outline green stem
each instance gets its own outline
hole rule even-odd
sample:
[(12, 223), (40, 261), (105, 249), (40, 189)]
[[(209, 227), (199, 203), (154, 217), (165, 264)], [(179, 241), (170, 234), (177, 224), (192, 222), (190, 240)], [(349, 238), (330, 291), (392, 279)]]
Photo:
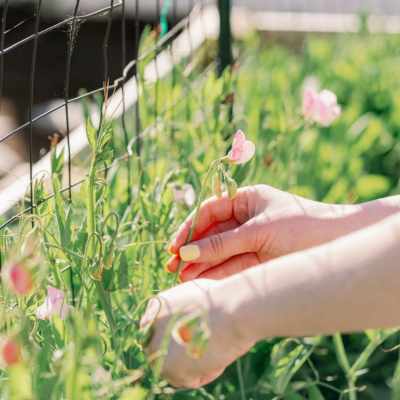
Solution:
[[(96, 203), (96, 187), (95, 189), (96, 181), (96, 156), (94, 153), (91, 163), (89, 173), (88, 185), (87, 210), (88, 214), (87, 218), (88, 248), (87, 256), (90, 260), (94, 257), (95, 249), (94, 239), (96, 236), (95, 207)], [(109, 295), (105, 290), (102, 284), (102, 282), (96, 281), (96, 287), (101, 305), (106, 315), (108, 322), (113, 334), (115, 331), (115, 323), (112, 312), (111, 303)], [(112, 335), (112, 344), (114, 341)]]
[(345, 373), (347, 381), (348, 381), (349, 397), (350, 400), (357, 400), (356, 381), (356, 376), (351, 374), (351, 369), (350, 365), (344, 346), (341, 334), (337, 332), (333, 337), (336, 355), (339, 363)]
[(241, 398), (241, 400), (246, 400), (245, 388), (243, 374), (242, 364), (242, 360), (240, 358), (236, 361), (236, 365), (239, 383)]
[(88, 244), (88, 257), (91, 258), (94, 256), (94, 244), (93, 239), (96, 231), (95, 216), (95, 205), (96, 201), (95, 184), (95, 171), (96, 173), (95, 166), (96, 160), (95, 155), (92, 160), (89, 172), (88, 186), (87, 207), (88, 216), (87, 217), (87, 231), (89, 243)]
[[(202, 182), (201, 186), (200, 193), (197, 200), (193, 218), (190, 230), (187, 238), (185, 244), (191, 243), (193, 236), (194, 232), (199, 216), (200, 208), (205, 196), (208, 185), (207, 184), (210, 179), (212, 174), (220, 163), (227, 159), (227, 157), (224, 157), (213, 161), (210, 165), (208, 169), (205, 177)], [(180, 261), (180, 264), (177, 270), (176, 277), (178, 278), (182, 267), (184, 263), (183, 261)]]
[(115, 331), (115, 326), (116, 328), (115, 322), (113, 316), (109, 294), (105, 291), (104, 287), (101, 282), (97, 281), (96, 282), (96, 288), (99, 296), (100, 302), (105, 313), (105, 314), (113, 334)]
[(188, 243), (192, 240), (194, 232), (199, 216), (200, 209), (206, 193), (207, 185), (208, 181), (210, 180), (211, 176), (214, 171), (220, 160), (214, 160), (210, 165), (201, 186), (200, 194), (197, 200), (195, 211), (193, 218), (193, 220), (186, 243)]
[(391, 335), (393, 334), (393, 331), (388, 331), (390, 332), (385, 332), (381, 333), (380, 337), (372, 339), (365, 349), (363, 351), (359, 357), (352, 366), (349, 372), (351, 376), (355, 376), (357, 372), (358, 371), (363, 368), (367, 364), (368, 360), (372, 354), (377, 348), (379, 346)]
[(73, 274), (72, 265), (69, 269), (69, 279), (71, 294), (72, 302), (72, 304), (75, 308), (76, 301), (75, 300), (75, 289), (73, 281)]

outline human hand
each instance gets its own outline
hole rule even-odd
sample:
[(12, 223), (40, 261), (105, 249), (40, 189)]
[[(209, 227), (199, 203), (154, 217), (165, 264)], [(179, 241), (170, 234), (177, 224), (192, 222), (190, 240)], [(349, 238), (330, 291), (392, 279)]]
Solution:
[[(229, 364), (250, 348), (257, 341), (267, 337), (299, 337), (382, 328), (392, 328), (399, 325), (399, 315), (395, 305), (399, 302), (398, 280), (399, 270), (397, 261), (399, 257), (400, 213), (395, 215), (369, 227), (326, 244), (283, 257), (219, 281), (200, 279), (182, 284), (159, 295), (159, 300), (151, 303), (142, 322), (143, 326), (154, 320), (154, 332), (149, 349), (151, 354), (157, 354), (172, 318), (182, 312), (189, 313), (200, 310), (206, 316), (210, 332), (208, 347), (202, 357), (195, 359), (189, 357), (184, 346), (174, 339), (170, 343), (162, 372), (163, 376), (172, 384), (179, 387), (199, 387), (217, 378)], [(378, 297), (370, 294), (380, 292)]]
[(185, 245), (193, 220), (193, 214), (182, 224), (171, 244), (170, 251), (175, 255), (167, 262), (167, 269), (171, 272), (176, 272), (181, 264), (180, 278), (183, 282), (198, 278), (221, 279), (263, 262), (291, 253), (321, 244), (351, 231), (351, 225), (342, 218), (351, 212), (352, 206), (343, 206), (326, 204), (310, 200), (264, 185), (257, 185), (240, 189), (233, 201), (226, 196), (209, 198), (201, 207), (194, 231), (193, 240), (189, 245)]
[[(142, 329), (152, 324), (153, 334), (147, 351), (155, 360), (160, 359), (162, 363), (161, 375), (172, 385), (178, 387), (196, 388), (204, 385), (216, 379), (224, 370), (227, 366), (251, 348), (254, 343), (241, 337), (236, 326), (236, 313), (230, 309), (230, 302), (226, 300), (226, 296), (221, 296), (220, 283), (214, 280), (200, 279), (179, 285), (160, 294), (150, 301), (141, 322)], [(196, 313), (204, 317), (210, 333), (204, 354), (195, 358), (190, 356), (184, 343), (176, 339), (176, 335), (171, 334), (178, 322), (177, 317), (184, 315), (190, 315)], [(166, 355), (162, 351), (164, 340), (167, 336), (168, 341)]]

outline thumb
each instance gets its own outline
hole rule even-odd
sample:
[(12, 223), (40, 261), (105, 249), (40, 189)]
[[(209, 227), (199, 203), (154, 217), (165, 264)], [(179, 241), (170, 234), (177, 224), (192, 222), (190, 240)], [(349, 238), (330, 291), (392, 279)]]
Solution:
[(184, 262), (197, 263), (219, 264), (236, 255), (257, 251), (256, 246), (256, 233), (254, 224), (250, 223), (246, 223), (234, 229), (209, 236), (197, 241), (192, 242), (180, 248), (180, 257)]

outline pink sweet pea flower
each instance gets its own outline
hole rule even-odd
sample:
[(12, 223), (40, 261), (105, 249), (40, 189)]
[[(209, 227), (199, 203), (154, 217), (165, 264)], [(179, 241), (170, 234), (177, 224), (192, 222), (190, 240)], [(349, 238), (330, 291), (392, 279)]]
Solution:
[(31, 291), (33, 287), (33, 280), (31, 271), (24, 265), (19, 263), (16, 263), (9, 266), (6, 270), (8, 275), (7, 280), (10, 288), (15, 294), (23, 296), (24, 295), (28, 295)]
[(0, 344), (0, 355), (1, 363), (6, 366), (10, 366), (14, 365), (18, 363), (22, 360), (22, 355), (21, 348), (18, 342), (14, 339), (10, 338), (5, 338)]
[(313, 87), (308, 87), (304, 90), (303, 97), (303, 115), (308, 120), (318, 123), (323, 126), (329, 126), (341, 115), (341, 109), (337, 102), (337, 98), (334, 93), (328, 90), (323, 90), (318, 93)]
[(42, 305), (38, 307), (36, 314), (38, 319), (45, 320), (50, 319), (54, 315), (58, 315), (62, 320), (66, 318), (69, 312), (71, 307), (65, 303), (65, 297), (64, 293), (60, 290), (56, 288), (49, 286), (48, 291), (47, 297)]
[(246, 135), (239, 129), (234, 136), (232, 148), (228, 155), (229, 160), (234, 164), (243, 164), (247, 162), (254, 156), (255, 152), (255, 144), (249, 140), (246, 139)]
[(173, 188), (173, 195), (175, 202), (180, 203), (182, 203), (189, 207), (191, 207), (195, 204), (196, 198), (196, 194), (192, 185), (188, 184), (184, 184), (182, 188), (176, 187)]
[(194, 314), (184, 317), (177, 321), (174, 328), (173, 327), (172, 335), (177, 342), (185, 347), (188, 355), (196, 359), (201, 357), (204, 353), (207, 347), (210, 336), (209, 328), (206, 322), (202, 316)]

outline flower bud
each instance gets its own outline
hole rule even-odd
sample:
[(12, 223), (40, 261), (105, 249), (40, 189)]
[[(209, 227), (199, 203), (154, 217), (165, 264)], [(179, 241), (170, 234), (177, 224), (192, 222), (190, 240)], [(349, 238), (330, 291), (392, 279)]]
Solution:
[(213, 190), (214, 194), (219, 198), (222, 197), (222, 186), (220, 174), (218, 171), (213, 177), (213, 183), (212, 181)]
[(238, 186), (235, 180), (229, 176), (227, 176), (226, 175), (225, 180), (227, 187), (229, 198), (233, 200), (236, 196), (238, 188)]
[(104, 267), (102, 263), (101, 263), (98, 269), (95, 270), (91, 273), (91, 277), (94, 281), (101, 282), (103, 278), (104, 272)]
[(28, 295), (31, 291), (33, 287), (33, 279), (31, 271), (27, 267), (21, 263), (15, 263), (6, 268), (7, 280), (9, 287), (15, 294), (23, 296)]
[(22, 355), (21, 348), (18, 342), (14, 339), (10, 338), (5, 338), (0, 344), (0, 357), (3, 364), (8, 367), (19, 363), (22, 359)]

